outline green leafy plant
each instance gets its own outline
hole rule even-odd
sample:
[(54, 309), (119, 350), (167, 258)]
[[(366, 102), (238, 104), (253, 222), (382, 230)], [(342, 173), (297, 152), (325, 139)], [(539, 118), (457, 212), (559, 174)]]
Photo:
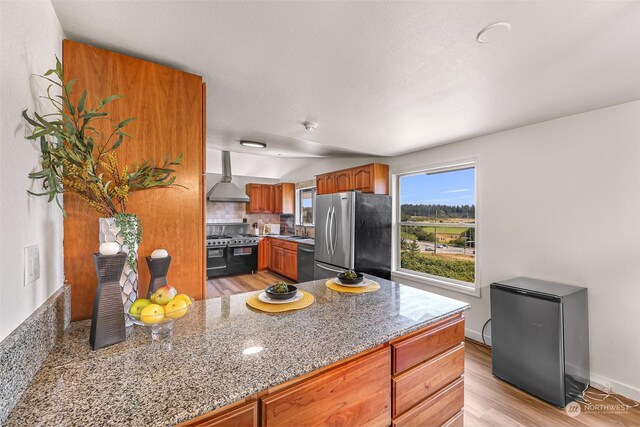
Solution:
[[(116, 152), (126, 138), (132, 137), (122, 130), (136, 118), (127, 118), (117, 123), (107, 137), (96, 129), (95, 120), (111, 120), (103, 108), (108, 104), (119, 99), (121, 95), (112, 95), (98, 101), (93, 108), (89, 107), (87, 90), (83, 91), (76, 105), (70, 99), (76, 79), (64, 83), (62, 65), (56, 56), (56, 66), (40, 77), (49, 82), (44, 98), (53, 106), (54, 113), (41, 115), (35, 112), (30, 116), (25, 109), (21, 115), (34, 128), (27, 139), (40, 141), (41, 169), (29, 174), (30, 179), (42, 181), (43, 192), (28, 191), (31, 195), (48, 197), (49, 202), (55, 201), (67, 216), (58, 197), (65, 192), (76, 193), (101, 215), (110, 216), (126, 212), (129, 193), (153, 188), (177, 186), (174, 167), (180, 165), (182, 154), (172, 161), (167, 155), (162, 165), (157, 167), (151, 159), (135, 165), (130, 173), (128, 165), (120, 166)], [(54, 87), (60, 87), (61, 95), (51, 94)]]
[(134, 269), (136, 258), (136, 254), (137, 246), (142, 242), (142, 225), (140, 220), (135, 214), (129, 213), (115, 213), (115, 225), (120, 229), (120, 233), (124, 236), (123, 245), (126, 245), (128, 249), (127, 257), (129, 266)]

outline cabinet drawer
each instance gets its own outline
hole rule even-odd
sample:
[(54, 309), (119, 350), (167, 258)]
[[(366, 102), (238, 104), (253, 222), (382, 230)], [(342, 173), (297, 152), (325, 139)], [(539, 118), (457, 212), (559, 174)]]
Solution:
[(453, 382), (462, 376), (464, 372), (464, 344), (460, 343), (459, 345), (429, 360), (394, 377), (392, 381), (393, 405), (393, 415), (394, 417), (405, 412), (417, 403), (430, 396), (447, 385)]
[(448, 322), (434, 327), (407, 339), (397, 342), (393, 344), (393, 374), (402, 372), (427, 360), (459, 344), (464, 340), (464, 317), (458, 317)]
[(461, 378), (438, 392), (434, 395), (393, 420), (393, 427), (418, 426), (440, 426), (446, 423), (459, 413), (462, 409), (464, 405), (464, 380)]
[(272, 246), (290, 250), (297, 251), (297, 245), (295, 242), (291, 242), (283, 240), (277, 238), (273, 238), (272, 241)]
[(390, 351), (387, 347), (346, 363), (310, 379), (268, 396), (262, 399), (261, 408), (262, 427), (278, 426), (342, 426), (389, 425), (391, 421), (390, 382)]

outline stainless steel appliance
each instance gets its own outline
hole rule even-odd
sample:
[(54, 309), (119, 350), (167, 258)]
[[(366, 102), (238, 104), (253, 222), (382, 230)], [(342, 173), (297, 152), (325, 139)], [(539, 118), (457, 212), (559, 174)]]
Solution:
[(244, 203), (249, 202), (249, 198), (244, 191), (232, 183), (232, 179), (230, 155), (229, 151), (221, 151), (222, 163), (222, 176), (220, 182), (216, 183), (207, 194), (207, 198), (209, 201), (220, 202), (240, 202)]
[(588, 292), (585, 288), (520, 277), (491, 284), (491, 319), (492, 371), (495, 376), (558, 407), (563, 407), (570, 402), (580, 398), (590, 382), (589, 357), (588, 305)]
[(391, 196), (368, 194), (357, 192), (345, 192), (316, 196), (316, 221), (314, 278), (319, 279), (331, 277), (347, 268), (385, 278), (390, 278), (391, 260)]
[(314, 280), (314, 246), (298, 243), (297, 248), (297, 279), (300, 283)]
[(234, 223), (230, 224), (207, 224), (206, 250), (207, 256), (207, 278), (236, 274), (245, 274), (257, 271), (258, 255), (258, 246), (259, 238), (251, 234), (247, 233), (249, 225), (242, 223)]

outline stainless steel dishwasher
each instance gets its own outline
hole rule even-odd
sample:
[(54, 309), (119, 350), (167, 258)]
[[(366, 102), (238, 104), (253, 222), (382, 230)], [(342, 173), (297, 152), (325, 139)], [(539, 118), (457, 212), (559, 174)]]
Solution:
[(297, 268), (297, 278), (300, 283), (314, 280), (314, 246), (298, 243), (297, 256), (298, 267)]

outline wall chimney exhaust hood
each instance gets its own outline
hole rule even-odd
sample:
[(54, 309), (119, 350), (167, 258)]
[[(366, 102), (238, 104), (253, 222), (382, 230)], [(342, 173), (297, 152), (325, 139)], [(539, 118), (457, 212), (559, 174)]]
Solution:
[(230, 155), (229, 151), (222, 151), (222, 176), (221, 181), (215, 184), (207, 194), (207, 200), (215, 202), (249, 202), (250, 200), (246, 193), (234, 184), (232, 182)]

